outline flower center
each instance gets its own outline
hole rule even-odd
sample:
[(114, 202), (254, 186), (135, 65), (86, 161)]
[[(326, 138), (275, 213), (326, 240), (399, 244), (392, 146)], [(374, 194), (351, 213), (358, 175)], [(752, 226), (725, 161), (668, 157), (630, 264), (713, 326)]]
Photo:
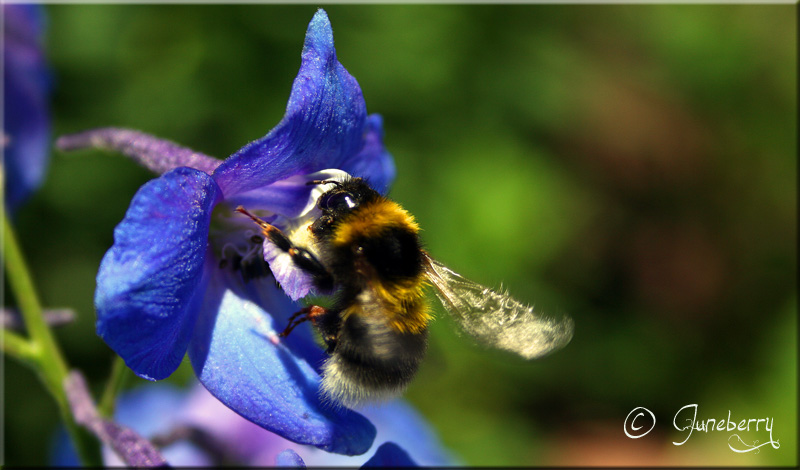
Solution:
[[(234, 211), (226, 203), (222, 203), (217, 206), (213, 215), (209, 238), (212, 250), (218, 260), (218, 268), (231, 270), (240, 273), (245, 281), (272, 275), (263, 255), (263, 237), (259, 229), (249, 219), (240, 219)], [(271, 221), (278, 216), (262, 210), (263, 214), (258, 215), (264, 220)]]
[[(321, 214), (316, 207), (317, 199), (330, 188), (330, 184), (306, 184), (312, 181), (342, 180), (350, 176), (346, 173), (334, 168), (306, 175), (296, 175), (257, 191), (258, 200), (251, 194), (246, 200), (246, 208), (262, 220), (279, 228), (291, 241), (294, 245), (304, 247), (316, 255), (315, 242), (307, 227)], [(230, 269), (241, 274), (245, 281), (273, 275), (264, 257), (263, 238), (260, 228), (253, 221), (233, 210), (238, 201), (225, 201), (217, 205), (212, 216), (209, 238), (211, 247), (218, 262), (219, 269)], [(263, 209), (276, 206), (285, 208), (290, 214), (282, 214)]]

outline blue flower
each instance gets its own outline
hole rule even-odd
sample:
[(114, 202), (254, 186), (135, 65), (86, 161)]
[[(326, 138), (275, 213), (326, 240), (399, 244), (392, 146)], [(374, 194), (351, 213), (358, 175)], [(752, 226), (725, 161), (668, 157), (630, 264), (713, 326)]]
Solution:
[[(312, 445), (330, 452), (352, 455), (364, 453), (371, 445), (377, 430), (362, 414), (322, 403), (318, 394), (319, 368), (324, 358), (309, 329), (297, 330), (283, 340), (276, 335), (285, 328), (289, 316), (302, 307), (293, 300), (310, 287), (303, 278), (293, 284), (291, 272), (284, 273), (276, 261), (274, 279), (263, 259), (256, 225), (233, 210), (241, 203), (281, 229), (291, 231), (310, 216), (321, 187), (306, 185), (307, 181), (344, 172), (369, 179), (376, 188), (386, 191), (394, 176), (393, 160), (382, 145), (382, 123), (379, 115), (368, 116), (359, 85), (336, 58), (330, 22), (325, 12), (319, 9), (308, 26), (300, 70), (293, 85), (285, 116), (266, 136), (250, 143), (223, 161), (136, 131), (107, 128), (61, 137), (56, 145), (67, 150), (93, 146), (121, 151), (162, 176), (145, 184), (135, 195), (123, 221), (115, 228), (113, 245), (100, 263), (95, 300), (98, 333), (140, 377), (156, 381), (171, 375), (187, 352), (198, 378), (213, 395), (245, 418), (294, 442)], [(292, 295), (291, 299), (274, 283), (277, 278)]]
[[(113, 422), (131, 429), (158, 446), (165, 460), (172, 466), (218, 466), (222, 464), (235, 464), (260, 467), (308, 465), (313, 466), (409, 466), (414, 465), (439, 466), (456, 464), (427, 424), (410, 406), (399, 399), (381, 406), (364, 409), (366, 415), (377, 427), (375, 443), (361, 456), (348, 456), (328, 454), (313, 447), (298, 445), (267, 431), (244, 419), (224, 406), (202, 387), (196, 386), (186, 391), (164, 383), (136, 388), (121, 395), (117, 403)], [(77, 461), (65, 433), (56, 439), (52, 463), (62, 466)], [(108, 446), (103, 449), (103, 462), (110, 467), (125, 464)]]
[(50, 125), (48, 104), (50, 87), (48, 70), (43, 52), (42, 35), (44, 28), (44, 17), (41, 5), (3, 5), (3, 103), (4, 127), (0, 145), (3, 150), (6, 191), (5, 202), (9, 209), (15, 209), (40, 185), (49, 161)]

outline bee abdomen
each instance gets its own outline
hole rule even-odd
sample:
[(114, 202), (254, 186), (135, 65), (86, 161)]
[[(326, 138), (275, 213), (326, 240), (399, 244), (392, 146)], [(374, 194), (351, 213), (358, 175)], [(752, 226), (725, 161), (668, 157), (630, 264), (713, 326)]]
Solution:
[(351, 316), (343, 323), (335, 350), (324, 366), (322, 386), (323, 392), (335, 401), (351, 407), (366, 401), (384, 400), (393, 398), (404, 390), (415, 374), (425, 354), (427, 346), (427, 329), (416, 333), (401, 333), (389, 327), (382, 319), (356, 316)]

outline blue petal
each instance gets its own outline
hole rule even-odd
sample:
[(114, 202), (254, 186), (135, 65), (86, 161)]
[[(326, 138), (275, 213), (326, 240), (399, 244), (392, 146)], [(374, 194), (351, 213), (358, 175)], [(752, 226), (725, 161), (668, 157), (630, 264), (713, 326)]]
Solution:
[(393, 442), (386, 442), (378, 448), (374, 456), (365, 463), (361, 468), (380, 467), (417, 467), (419, 465), (411, 459), (407, 452)]
[(303, 460), (294, 450), (290, 449), (286, 449), (277, 455), (275, 465), (279, 467), (286, 467), (307, 468)]
[(287, 219), (295, 219), (306, 215), (315, 209), (318, 198), (332, 186), (321, 184), (308, 185), (311, 180), (333, 180), (342, 181), (350, 176), (346, 173), (337, 169), (327, 169), (313, 173), (293, 176), (276, 182), (264, 187), (248, 191), (226, 199), (227, 204), (233, 207), (239, 205), (249, 208), (270, 211)]
[(375, 427), (361, 415), (346, 409), (321, 403), (319, 393), (319, 375), (309, 362), (300, 358), (285, 342), (277, 337), (277, 332), (283, 330), (285, 323), (278, 325), (272, 315), (286, 316), (294, 304), (287, 301), (286, 296), (274, 287), (260, 299), (255, 299), (231, 276), (218, 275), (212, 276), (207, 297), (189, 349), (189, 355), (196, 374), (205, 387), (222, 402), (247, 419), (293, 442), (312, 445), (330, 452), (355, 455), (367, 452), (376, 434)]
[(436, 433), (424, 417), (417, 410), (402, 399), (397, 399), (386, 403), (369, 407), (359, 410), (378, 428), (377, 442), (393, 442), (399, 445), (408, 452), (419, 465), (428, 466), (438, 466), (457, 465), (458, 463), (442, 444)]
[[(271, 279), (263, 278), (249, 281), (243, 285), (239, 282), (235, 282), (237, 290), (241, 297), (249, 299), (270, 315), (271, 327), (278, 331), (283, 331), (289, 323), (289, 318), (303, 307), (296, 302), (291, 301)], [(327, 357), (316, 338), (313, 328), (309, 323), (294, 329), (288, 337), (281, 338), (280, 342), (292, 351), (293, 355), (307, 362), (319, 375), (322, 364)]]
[(364, 146), (360, 152), (342, 165), (341, 169), (353, 176), (365, 178), (372, 188), (385, 195), (395, 178), (396, 170), (392, 156), (386, 150), (383, 144), (384, 133), (383, 128), (383, 118), (377, 114), (373, 114), (367, 117), (364, 141)]
[(259, 188), (239, 194), (227, 199), (226, 202), (232, 207), (240, 205), (244, 207), (267, 211), (293, 218), (303, 210), (312, 188), (303, 182), (295, 182), (296, 176), (288, 179), (279, 181), (262, 188)]
[(305, 449), (301, 451), (305, 464), (312, 468), (323, 466), (328, 467), (336, 466), (357, 467), (368, 461), (379, 447), (378, 443), (393, 442), (406, 451), (413, 461), (422, 466), (435, 467), (453, 466), (459, 464), (442, 445), (438, 437), (418, 411), (402, 400), (398, 399), (378, 406), (370, 406), (358, 410), (371, 421), (378, 431), (372, 448), (363, 455), (352, 457), (328, 454), (317, 449)]
[(295, 174), (304, 174), (328, 168), (339, 168), (344, 161), (361, 151), (366, 115), (366, 108), (358, 83), (336, 59), (331, 26), (325, 11), (319, 9), (308, 26), (303, 52), (301, 68), (294, 82), (286, 113), (281, 122), (264, 137), (245, 146), (218, 167), (214, 175), (226, 198), (267, 185)]
[(3, 63), (3, 103), (4, 125), (1, 147), (3, 147), (5, 178), (7, 189), (5, 197), (9, 208), (16, 208), (41, 184), (49, 159), (49, 141), (50, 129), (48, 100), (49, 96), (49, 75), (41, 46), (41, 37), (43, 19), (40, 5), (7, 5), (3, 4), (4, 28)]
[(97, 314), (97, 332), (125, 361), (128, 366), (141, 377), (151, 380), (158, 380), (169, 376), (179, 365), (188, 345), (202, 298), (208, 267), (204, 267), (207, 258), (209, 222), (212, 210), (219, 198), (219, 190), (211, 178), (203, 172), (183, 167), (172, 171), (144, 185), (134, 197), (124, 219), (115, 229), (113, 246), (106, 254), (99, 269), (95, 299)]

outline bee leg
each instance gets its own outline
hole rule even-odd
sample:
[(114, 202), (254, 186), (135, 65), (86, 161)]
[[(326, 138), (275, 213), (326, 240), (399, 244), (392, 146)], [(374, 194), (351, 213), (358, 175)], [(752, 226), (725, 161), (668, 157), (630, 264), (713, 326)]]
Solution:
[(313, 276), (314, 282), (318, 288), (325, 290), (330, 290), (333, 286), (333, 278), (326, 268), (322, 264), (311, 252), (304, 248), (294, 246), (292, 243), (280, 229), (264, 221), (252, 214), (241, 206), (237, 206), (236, 211), (245, 214), (261, 227), (263, 235), (269, 239), (277, 247), (290, 255), (294, 264), (299, 268)]
[(287, 251), (295, 265), (313, 276), (315, 285), (319, 288), (327, 291), (333, 289), (333, 277), (329, 272), (315, 256), (306, 249), (298, 247), (290, 247)]
[(312, 305), (307, 307), (306, 307), (295, 313), (289, 318), (289, 323), (286, 328), (282, 332), (277, 335), (280, 337), (285, 337), (298, 325), (306, 321), (310, 321), (314, 324), (320, 318), (324, 316), (328, 313), (328, 310), (320, 306)]

